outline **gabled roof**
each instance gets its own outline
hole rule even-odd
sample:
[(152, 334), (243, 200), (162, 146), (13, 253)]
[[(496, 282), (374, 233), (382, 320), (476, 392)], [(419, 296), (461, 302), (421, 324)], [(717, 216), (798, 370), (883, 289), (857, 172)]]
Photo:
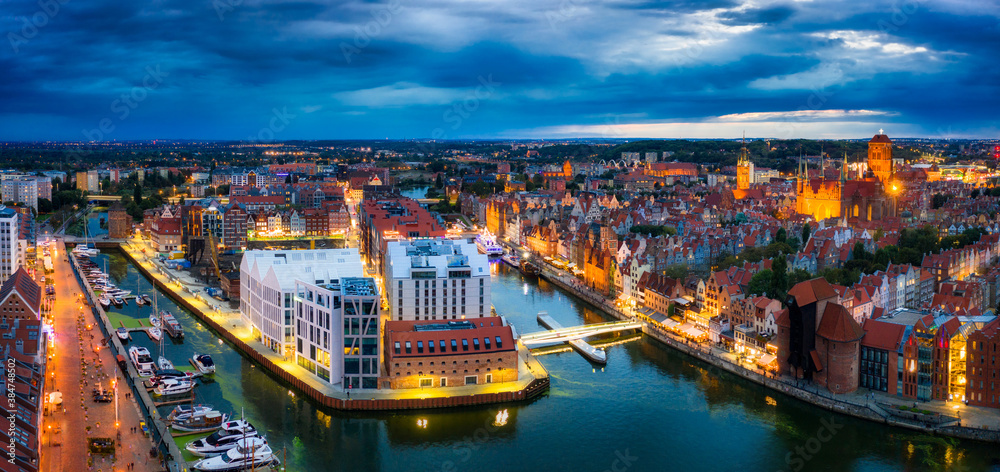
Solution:
[(862, 343), (864, 346), (871, 347), (888, 351), (897, 351), (904, 340), (904, 336), (908, 327), (901, 324), (889, 323), (873, 319), (867, 319), (864, 323), (863, 328), (865, 335)]
[(23, 267), (19, 267), (17, 271), (0, 286), (0, 303), (4, 303), (13, 294), (18, 295), (23, 301), (33, 312), (36, 318), (40, 317), (39, 313), (41, 297), (41, 290), (39, 286), (28, 274)]
[(831, 298), (836, 298), (837, 294), (829, 282), (822, 278), (817, 278), (796, 284), (788, 293), (795, 298), (798, 305), (803, 306), (821, 300)]

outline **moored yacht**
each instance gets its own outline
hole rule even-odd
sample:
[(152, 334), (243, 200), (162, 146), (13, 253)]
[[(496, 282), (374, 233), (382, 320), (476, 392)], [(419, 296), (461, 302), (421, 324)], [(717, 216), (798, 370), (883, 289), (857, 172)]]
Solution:
[(237, 446), (238, 441), (242, 439), (253, 438), (259, 437), (258, 431), (248, 422), (244, 420), (239, 420), (223, 423), (220, 429), (207, 437), (186, 443), (185, 449), (194, 455), (202, 457), (221, 454)]
[(279, 461), (263, 438), (256, 437), (254, 438), (239, 439), (236, 446), (230, 449), (221, 455), (200, 460), (193, 465), (195, 470), (206, 472), (223, 472), (249, 470), (274, 464)]

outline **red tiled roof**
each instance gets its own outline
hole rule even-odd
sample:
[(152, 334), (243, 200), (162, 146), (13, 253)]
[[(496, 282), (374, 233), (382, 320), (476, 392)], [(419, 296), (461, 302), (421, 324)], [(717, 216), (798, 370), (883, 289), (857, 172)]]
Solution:
[(847, 310), (841, 305), (833, 303), (828, 303), (825, 309), (815, 334), (831, 341), (842, 342), (849, 342), (856, 341), (862, 338), (865, 333)]
[(821, 300), (831, 298), (836, 298), (837, 294), (829, 282), (822, 278), (817, 278), (796, 284), (788, 293), (794, 297), (798, 305), (803, 306)]
[[(415, 327), (419, 325), (438, 324), (447, 324), (450, 320), (412, 321), (385, 321), (386, 346), (388, 357), (425, 357), (474, 354), (479, 353), (515, 351), (516, 347), (511, 328), (503, 325), (501, 317), (485, 317), (466, 320), (476, 326), (471, 329), (452, 329), (416, 331)], [(429, 343), (435, 342), (437, 347), (442, 340), (447, 348), (444, 353), (439, 348), (430, 353)], [(397, 341), (401, 347), (399, 355), (394, 352), (394, 346)], [(423, 352), (418, 353), (417, 341), (425, 345)], [(451, 351), (451, 340), (456, 340), (457, 351)], [(408, 354), (405, 348), (406, 342), (411, 342), (411, 350)], [(498, 348), (495, 340), (498, 336), (502, 342), (502, 347)], [(474, 338), (479, 340), (479, 349), (475, 349)], [(489, 349), (484, 338), (489, 338)], [(464, 339), (467, 343), (467, 351), (463, 343)]]
[(866, 319), (863, 326), (865, 334), (862, 345), (869, 347), (891, 351), (897, 351), (900, 345), (903, 341), (903, 336), (906, 330), (906, 325), (885, 322), (874, 319)]
[(39, 286), (28, 274), (23, 267), (19, 267), (17, 271), (0, 286), (0, 303), (5, 302), (12, 293), (16, 293), (33, 312), (36, 318), (40, 316), (39, 313), (41, 297), (41, 291)]
[(890, 144), (892, 143), (888, 136), (884, 134), (878, 134), (873, 137), (869, 142), (870, 143), (886, 143)]

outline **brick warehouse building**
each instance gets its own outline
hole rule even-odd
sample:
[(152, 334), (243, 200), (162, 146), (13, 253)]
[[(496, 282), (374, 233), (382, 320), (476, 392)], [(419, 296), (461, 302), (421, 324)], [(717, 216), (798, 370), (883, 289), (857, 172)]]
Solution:
[(385, 321), (384, 358), (386, 376), (380, 383), (383, 388), (416, 388), (449, 387), (487, 383), (517, 381), (518, 377), (518, 354), (511, 327), (504, 325), (501, 317), (485, 317), (472, 320), (444, 321)]
[(788, 308), (780, 313), (777, 320), (778, 330), (777, 337), (779, 372), (802, 379), (811, 380), (835, 393), (847, 393), (855, 391), (858, 386), (859, 348), (864, 332), (847, 309), (837, 303), (838, 295), (829, 282), (821, 278), (798, 283), (789, 291)]
[(968, 378), (966, 397), (969, 405), (1000, 408), (1000, 365), (997, 360), (1000, 356), (1000, 317), (996, 319), (969, 335), (967, 344), (968, 354), (967, 366)]

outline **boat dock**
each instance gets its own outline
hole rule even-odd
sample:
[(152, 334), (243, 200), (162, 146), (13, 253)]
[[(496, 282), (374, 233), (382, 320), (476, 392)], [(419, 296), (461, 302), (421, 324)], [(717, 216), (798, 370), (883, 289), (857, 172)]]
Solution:
[[(601, 364), (606, 364), (607, 360), (606, 354), (604, 350), (598, 349), (592, 346), (582, 339), (573, 339), (568, 341), (570, 345), (578, 351), (582, 355), (590, 361)], [(543, 312), (538, 314), (537, 319), (540, 324), (549, 329), (555, 331), (564, 329), (563, 326), (546, 313)]]

